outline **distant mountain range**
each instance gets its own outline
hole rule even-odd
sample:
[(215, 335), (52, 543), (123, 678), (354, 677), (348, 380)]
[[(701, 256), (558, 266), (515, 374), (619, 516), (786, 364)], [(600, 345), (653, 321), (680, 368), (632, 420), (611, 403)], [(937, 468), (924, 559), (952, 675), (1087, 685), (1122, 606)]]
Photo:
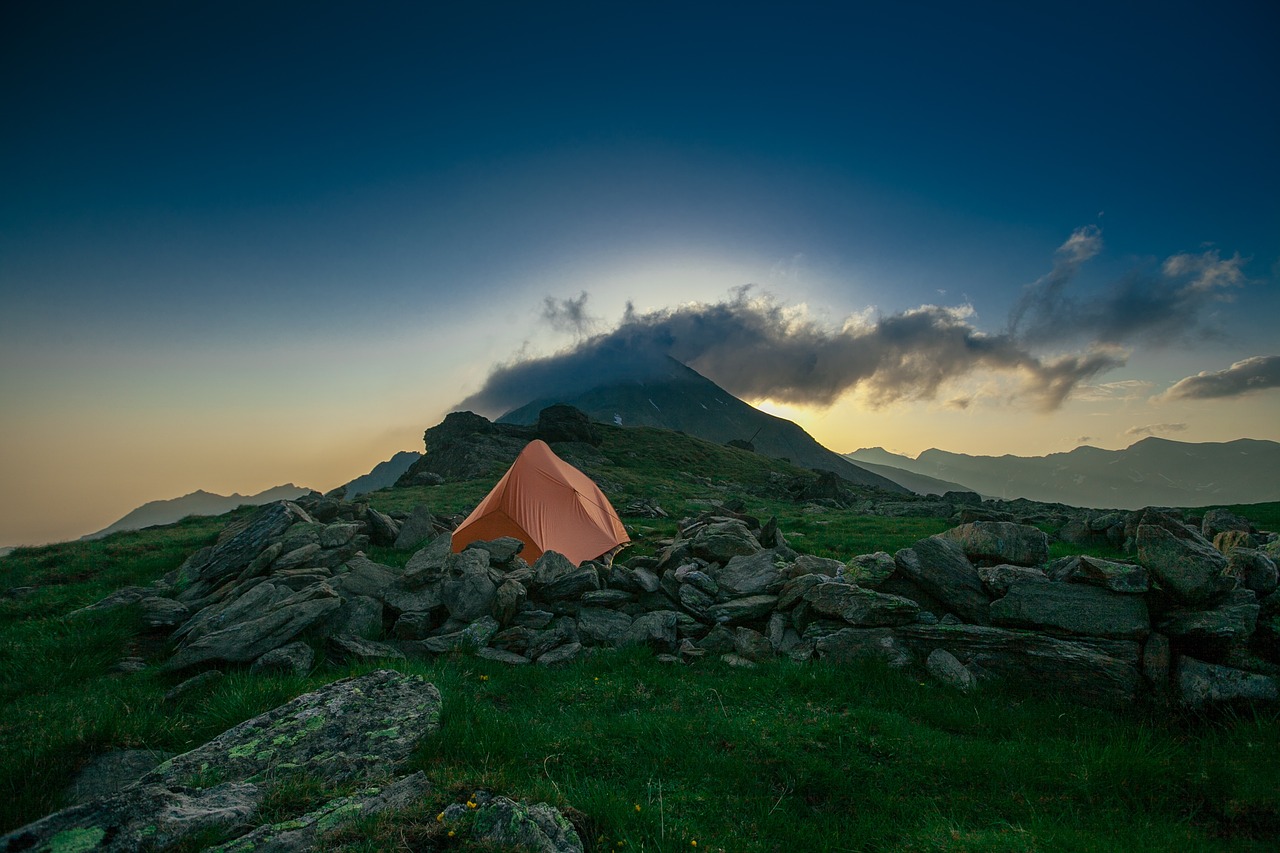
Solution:
[(148, 502), (130, 512), (120, 519), (102, 530), (81, 537), (81, 541), (98, 539), (119, 531), (136, 530), (152, 526), (172, 523), (188, 516), (213, 516), (222, 514), (243, 505), (261, 505), (280, 500), (293, 500), (312, 491), (292, 484), (286, 484), (269, 489), (257, 494), (246, 496), (235, 493), (227, 497), (200, 490), (178, 498)]
[(345, 500), (351, 500), (358, 495), (374, 491), (394, 485), (398, 478), (415, 462), (423, 455), (418, 451), (400, 451), (387, 461), (377, 464), (369, 473), (359, 476), (341, 487)]
[(1188, 443), (1148, 437), (1123, 450), (1111, 451), (1088, 446), (1042, 457), (976, 456), (929, 449), (914, 459), (878, 448), (864, 448), (845, 456), (912, 489), (908, 478), (922, 476), (948, 481), (947, 489), (958, 483), (987, 497), (1010, 499), (1019, 497), (1086, 507), (1134, 509), (1149, 506), (1193, 506), (1280, 501), (1280, 442), (1246, 439), (1220, 443)]
[(573, 396), (535, 400), (500, 417), (497, 422), (527, 425), (536, 423), (541, 409), (563, 402), (584, 411), (592, 419), (606, 423), (620, 422), (625, 426), (649, 426), (677, 431), (721, 444), (734, 440), (749, 441), (757, 452), (770, 457), (783, 458), (798, 466), (832, 471), (853, 483), (899, 492), (907, 490), (894, 481), (863, 468), (821, 445), (796, 423), (764, 413), (737, 398), (697, 372), (675, 360), (667, 357), (661, 367), (638, 378), (599, 387)]

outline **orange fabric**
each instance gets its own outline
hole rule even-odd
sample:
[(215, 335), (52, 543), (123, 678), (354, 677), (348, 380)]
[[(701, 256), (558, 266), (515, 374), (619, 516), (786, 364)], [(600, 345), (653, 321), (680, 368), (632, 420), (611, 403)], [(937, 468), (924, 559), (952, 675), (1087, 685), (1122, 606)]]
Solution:
[(452, 550), (459, 553), (468, 543), (510, 536), (521, 540), (526, 544), (520, 555), (531, 564), (547, 550), (560, 552), (576, 565), (599, 556), (630, 540), (612, 505), (596, 484), (582, 472), (560, 459), (544, 441), (534, 440), (527, 445), (497, 484), (452, 535)]

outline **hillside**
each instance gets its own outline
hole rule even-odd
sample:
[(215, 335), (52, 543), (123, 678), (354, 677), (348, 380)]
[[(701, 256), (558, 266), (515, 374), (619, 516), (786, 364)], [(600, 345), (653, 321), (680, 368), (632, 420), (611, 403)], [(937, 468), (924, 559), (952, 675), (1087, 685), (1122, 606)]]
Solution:
[(158, 525), (170, 524), (189, 516), (217, 516), (243, 505), (257, 506), (280, 500), (292, 500), (311, 491), (290, 483), (265, 490), (257, 494), (247, 496), (236, 493), (224, 496), (200, 490), (178, 498), (158, 500), (145, 503), (102, 530), (83, 536), (81, 540), (94, 540), (122, 531), (136, 530)]
[(585, 412), (591, 419), (604, 423), (653, 427), (680, 432), (720, 444), (734, 440), (750, 442), (759, 454), (787, 460), (799, 467), (832, 471), (852, 483), (898, 492), (907, 491), (892, 480), (867, 470), (822, 446), (796, 423), (757, 410), (675, 359), (665, 358), (665, 369), (656, 370), (643, 378), (606, 385), (566, 399), (536, 400), (501, 416), (497, 423), (533, 425), (542, 409), (555, 403), (565, 403)]
[(860, 464), (888, 465), (914, 474), (957, 482), (980, 494), (1007, 499), (1021, 498), (1086, 507), (1134, 509), (1146, 506), (1202, 506), (1221, 503), (1253, 503), (1280, 500), (1280, 442), (1246, 439), (1222, 443), (1187, 443), (1152, 437), (1142, 440), (1123, 450), (1110, 451), (1088, 446), (1044, 457), (976, 456), (929, 449), (914, 459), (877, 448), (861, 449), (845, 455)]
[(412, 464), (420, 459), (422, 454), (415, 451), (400, 451), (390, 459), (379, 463), (368, 473), (355, 478), (334, 491), (343, 495), (349, 501), (359, 495), (391, 486), (407, 471)]

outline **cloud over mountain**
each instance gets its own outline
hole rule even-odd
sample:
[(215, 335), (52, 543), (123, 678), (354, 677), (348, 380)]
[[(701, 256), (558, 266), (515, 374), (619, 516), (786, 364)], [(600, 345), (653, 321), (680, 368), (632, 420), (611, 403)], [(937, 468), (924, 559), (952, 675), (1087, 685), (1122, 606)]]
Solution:
[[(535, 399), (574, 395), (596, 387), (651, 374), (667, 355), (696, 369), (738, 397), (826, 407), (856, 389), (872, 405), (936, 398), (947, 383), (984, 373), (1005, 374), (1041, 410), (1054, 410), (1075, 392), (1116, 397), (1120, 388), (1084, 384), (1127, 361), (1126, 347), (1140, 343), (1162, 345), (1205, 333), (1205, 316), (1212, 303), (1232, 298), (1232, 290), (1246, 283), (1239, 254), (1223, 259), (1215, 249), (1169, 257), (1152, 273), (1131, 275), (1092, 297), (1070, 292), (1081, 267), (1102, 250), (1102, 233), (1095, 225), (1078, 229), (1056, 250), (1050, 272), (1026, 287), (1002, 331), (988, 332), (977, 327), (972, 306), (925, 305), (890, 315), (853, 314), (837, 327), (814, 319), (803, 306), (786, 305), (771, 293), (744, 285), (715, 303), (694, 303), (639, 313), (630, 303), (615, 329), (600, 332), (601, 322), (586, 311), (587, 293), (568, 299), (545, 298), (542, 318), (555, 330), (573, 333), (578, 342), (557, 354), (533, 358), (522, 356), (494, 368), (482, 389), (458, 405), (496, 415)], [(962, 395), (949, 401), (952, 406), (967, 407), (974, 398)]]
[(1163, 399), (1200, 399), (1234, 397), (1280, 386), (1280, 356), (1255, 356), (1235, 363), (1226, 369), (1214, 372), (1205, 371), (1177, 382), (1163, 395)]

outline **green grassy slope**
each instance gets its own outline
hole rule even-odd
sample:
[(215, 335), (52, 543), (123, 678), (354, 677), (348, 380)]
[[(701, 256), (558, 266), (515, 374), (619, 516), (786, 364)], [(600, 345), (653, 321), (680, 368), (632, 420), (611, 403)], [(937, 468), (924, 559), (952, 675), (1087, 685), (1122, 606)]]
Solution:
[[(878, 669), (776, 663), (745, 671), (708, 659), (689, 667), (658, 664), (647, 653), (601, 653), (561, 670), (509, 668), (465, 656), (394, 665), (432, 679), (445, 697), (442, 731), (421, 746), (413, 762), (436, 780), (440, 796), (407, 813), (363, 822), (344, 836), (357, 849), (480, 849), (445, 835), (433, 818), (445, 802), (480, 788), (575, 809), (589, 850), (721, 850), (1272, 850), (1280, 830), (1280, 720), (1274, 712), (1207, 719), (1151, 710), (1102, 713), (1035, 696), (992, 690), (965, 697), (911, 675)], [(66, 614), (123, 585), (148, 583), (215, 537), (228, 518), (197, 519), (91, 542), (19, 550), (0, 561), (0, 589), (35, 587), (0, 602), (0, 833), (37, 818), (63, 804), (61, 792), (88, 756), (119, 748), (187, 749), (308, 689), (360, 670), (328, 662), (306, 677), (252, 676), (241, 670), (169, 705), (161, 698), (178, 680), (153, 668), (137, 673), (115, 673), (112, 665), (128, 654), (159, 664), (166, 656), (165, 643), (142, 633), (136, 615), (127, 611), (65, 619)], [(611, 462), (588, 467), (615, 503), (653, 498), (675, 517), (698, 512), (714, 501), (741, 500), (753, 515), (775, 515), (797, 550), (840, 557), (901, 547), (949, 525), (943, 518), (886, 519), (833, 510), (811, 512), (783, 497), (778, 481), (801, 475), (781, 462), (655, 430), (606, 428), (602, 452)], [(466, 512), (492, 485), (489, 481), (377, 492), (369, 497), (381, 509), (406, 509), (424, 502), (438, 512)], [(317, 780), (281, 781), (271, 799), (281, 818), (338, 792)], [(641, 548), (674, 531), (674, 521), (629, 520)], [(1266, 526), (1280, 516), (1280, 504), (1236, 510)]]

